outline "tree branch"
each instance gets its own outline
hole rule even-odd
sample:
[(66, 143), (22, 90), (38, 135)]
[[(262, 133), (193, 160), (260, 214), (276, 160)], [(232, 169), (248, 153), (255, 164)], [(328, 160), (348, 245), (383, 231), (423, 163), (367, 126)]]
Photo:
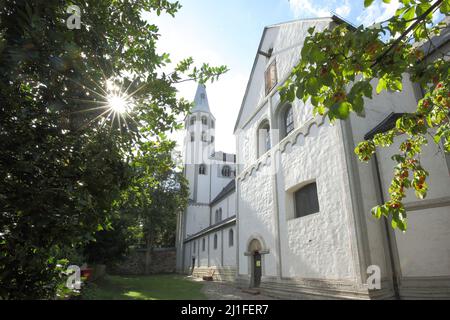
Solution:
[(427, 15), (434, 11), (443, 1), (444, 0), (437, 0), (432, 6), (421, 15), (416, 18), (418, 19), (400, 35), (388, 48), (388, 49), (383, 52), (376, 60), (372, 65), (371, 68), (372, 68), (382, 61), (382, 59), (401, 42), (403, 38), (407, 36), (411, 31), (415, 29), (418, 24), (422, 22), (422, 20), (426, 18)]

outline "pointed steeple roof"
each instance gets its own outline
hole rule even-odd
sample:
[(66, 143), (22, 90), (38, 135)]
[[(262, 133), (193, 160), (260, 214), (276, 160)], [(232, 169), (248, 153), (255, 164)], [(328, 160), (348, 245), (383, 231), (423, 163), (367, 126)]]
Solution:
[(196, 112), (205, 112), (210, 113), (209, 105), (207, 96), (206, 91), (206, 86), (202, 84), (198, 84), (198, 85), (196, 93), (194, 100), (194, 106), (191, 112), (193, 113)]

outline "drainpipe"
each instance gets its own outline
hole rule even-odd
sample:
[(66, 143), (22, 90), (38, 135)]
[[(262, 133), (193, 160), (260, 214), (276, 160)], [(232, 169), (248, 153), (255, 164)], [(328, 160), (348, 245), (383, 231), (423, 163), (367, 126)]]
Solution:
[[(390, 227), (388, 223), (388, 219), (384, 217), (383, 219), (387, 236), (388, 246), (391, 265), (394, 294), (396, 299), (399, 300), (401, 299), (399, 291), (398, 278), (398, 271), (394, 260), (393, 245), (390, 231)], [(377, 186), (379, 190), (381, 203), (385, 203), (382, 186), (381, 179), (380, 171), (378, 163), (378, 159), (375, 151), (373, 158), (375, 163), (376, 176)]]

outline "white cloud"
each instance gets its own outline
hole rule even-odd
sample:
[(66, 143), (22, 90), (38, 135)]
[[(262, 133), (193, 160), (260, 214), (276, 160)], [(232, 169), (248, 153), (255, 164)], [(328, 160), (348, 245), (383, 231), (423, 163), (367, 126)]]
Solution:
[[(218, 82), (206, 83), (208, 99), (211, 111), (216, 118), (215, 137), (216, 150), (231, 153), (235, 153), (235, 139), (233, 135), (234, 126), (246, 86), (247, 79), (246, 70), (241, 70), (233, 67), (232, 62), (219, 49), (215, 49), (214, 44), (214, 39), (209, 39), (207, 35), (199, 31), (198, 25), (185, 22), (181, 19), (178, 19), (175, 24), (172, 18), (158, 18), (157, 23), (160, 29), (161, 36), (157, 44), (158, 48), (158, 52), (169, 52), (171, 61), (175, 63), (189, 56), (193, 57), (194, 61), (197, 66), (201, 63), (206, 62), (213, 66), (226, 65), (231, 70), (219, 78)], [(197, 84), (192, 81), (180, 83), (176, 86), (178, 90), (178, 97), (182, 97), (190, 101), (194, 100)], [(177, 141), (178, 149), (180, 152), (185, 132), (182, 130), (171, 135), (171, 138)], [(155, 23), (156, 18), (152, 16), (147, 18)]]
[(351, 11), (351, 7), (349, 1), (350, 0), (345, 0), (343, 4), (335, 9), (336, 13), (342, 17), (347, 18), (349, 15)]
[(299, 18), (314, 17), (327, 17), (331, 15), (330, 12), (332, 11), (326, 6), (322, 6), (313, 1), (309, 0), (289, 0), (291, 10), (295, 16)]
[(365, 26), (369, 26), (375, 23), (381, 22), (386, 20), (393, 16), (399, 7), (399, 0), (394, 0), (389, 3), (385, 3), (380, 0), (378, 0), (369, 7), (364, 10), (361, 15), (357, 17), (357, 21), (361, 23)]
[(290, 9), (296, 18), (308, 18), (327, 17), (331, 16), (334, 11), (339, 15), (346, 18), (351, 14), (352, 8), (349, 0), (340, 1), (334, 0), (330, 0), (326, 1), (322, 0), (289, 0)]

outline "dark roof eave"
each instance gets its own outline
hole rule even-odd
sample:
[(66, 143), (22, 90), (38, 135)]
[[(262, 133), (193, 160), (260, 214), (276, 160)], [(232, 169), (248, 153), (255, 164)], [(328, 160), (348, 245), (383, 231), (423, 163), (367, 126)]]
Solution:
[(228, 183), (215, 198), (211, 201), (210, 206), (212, 206), (220, 201), (230, 194), (235, 191), (236, 187), (235, 183), (235, 179), (234, 179)]
[(369, 140), (373, 138), (376, 134), (386, 132), (391, 129), (395, 127), (396, 121), (401, 117), (407, 113), (396, 113), (392, 112), (382, 121), (376, 126), (364, 135), (364, 140)]
[(193, 240), (197, 238), (201, 237), (218, 229), (220, 229), (229, 225), (236, 223), (236, 215), (234, 215), (230, 217), (206, 228), (200, 231), (195, 234), (190, 236), (183, 241), (185, 243)]

